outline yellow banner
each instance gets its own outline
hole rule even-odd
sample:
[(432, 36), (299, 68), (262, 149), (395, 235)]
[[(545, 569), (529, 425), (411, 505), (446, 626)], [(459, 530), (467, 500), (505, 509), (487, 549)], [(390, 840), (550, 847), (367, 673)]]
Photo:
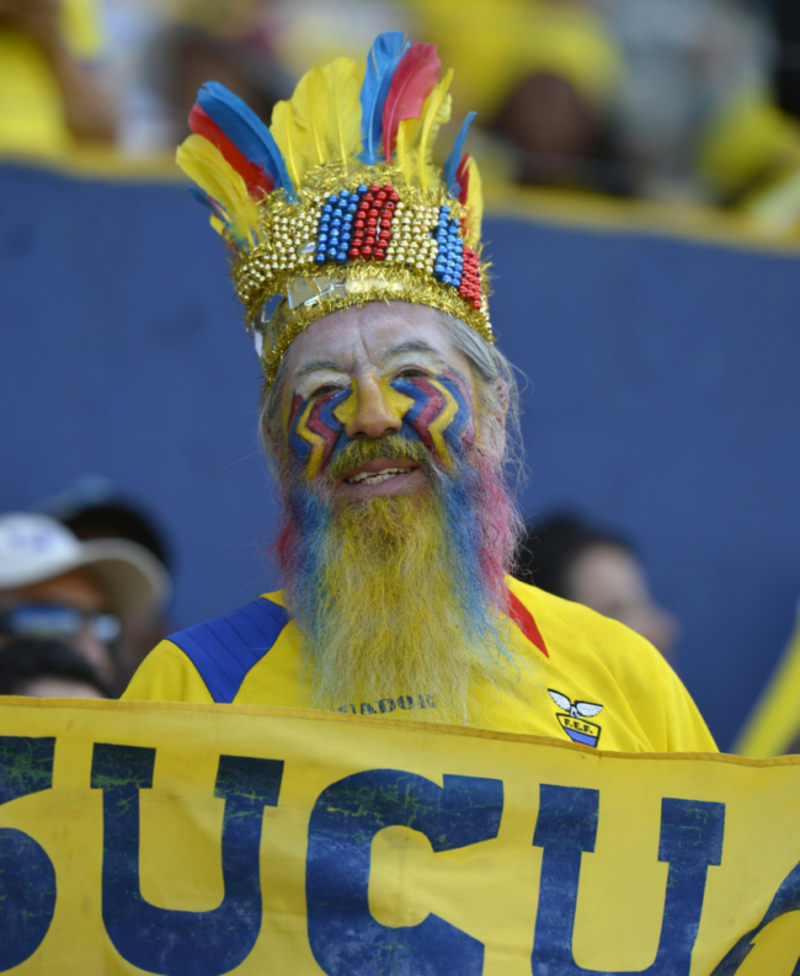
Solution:
[(624, 756), (548, 740), (320, 713), (248, 707), (11, 699), (0, 706), (0, 970), (28, 974), (216, 976), (228, 972), (258, 976), (611, 976), (791, 976), (800, 972), (800, 758), (758, 761), (712, 756)]

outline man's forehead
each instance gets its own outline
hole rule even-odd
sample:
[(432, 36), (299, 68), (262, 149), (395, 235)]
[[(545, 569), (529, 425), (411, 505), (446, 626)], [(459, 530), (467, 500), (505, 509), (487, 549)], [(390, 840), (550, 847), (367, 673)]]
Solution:
[(452, 342), (438, 312), (426, 306), (417, 306), (395, 302), (388, 305), (376, 303), (331, 314), (317, 321), (296, 339), (289, 351), (289, 375), (295, 380), (312, 372), (325, 369), (348, 370), (362, 362), (380, 366), (404, 357), (415, 356), (446, 365), (453, 354)]

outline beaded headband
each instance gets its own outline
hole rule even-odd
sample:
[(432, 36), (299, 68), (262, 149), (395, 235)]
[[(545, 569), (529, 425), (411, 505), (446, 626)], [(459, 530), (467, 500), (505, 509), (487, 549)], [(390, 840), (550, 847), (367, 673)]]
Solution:
[(440, 64), (434, 44), (406, 44), (398, 31), (378, 36), (363, 69), (346, 57), (311, 69), (299, 82), (291, 101), (276, 104), (270, 129), (239, 99), (217, 82), (202, 87), (189, 119), (192, 133), (178, 149), (177, 162), (201, 189), (194, 194), (212, 211), (211, 223), (231, 247), (233, 279), (262, 363), (266, 394), (274, 380), (283, 355), (297, 334), (331, 311), (378, 300), (397, 300), (428, 305), (461, 319), (488, 341), (493, 341), (486, 296), (487, 265), (481, 261), (480, 229), (483, 206), (479, 173), (474, 160), (462, 150), (474, 113), (469, 114), (442, 169), (433, 165), (430, 152), (440, 126), (450, 120), (451, 69), (439, 83)]

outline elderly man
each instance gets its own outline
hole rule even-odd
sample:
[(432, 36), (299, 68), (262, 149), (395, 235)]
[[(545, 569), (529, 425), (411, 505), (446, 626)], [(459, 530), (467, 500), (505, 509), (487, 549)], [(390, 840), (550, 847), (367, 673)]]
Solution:
[(229, 615), (171, 636), (146, 659), (125, 694), (127, 698), (278, 705), (559, 737), (592, 746), (630, 751), (714, 750), (713, 741), (681, 682), (650, 644), (617, 623), (509, 577), (519, 522), (506, 478), (517, 429), (517, 394), (511, 367), (494, 344), (486, 298), (486, 268), (480, 259), (480, 181), (473, 160), (461, 156), (466, 125), (441, 173), (431, 163), (431, 140), (449, 113), (449, 74), (438, 83), (439, 62), (432, 44), (407, 47), (397, 34), (377, 38), (363, 76), (347, 58), (313, 70), (300, 83), (291, 102), (277, 105), (270, 131), (225, 89), (210, 82), (201, 92), (190, 120), (194, 133), (179, 151), (179, 163), (203, 188), (214, 226), (237, 252), (233, 273), (267, 380), (261, 432), (284, 502), (277, 548), (284, 587)]

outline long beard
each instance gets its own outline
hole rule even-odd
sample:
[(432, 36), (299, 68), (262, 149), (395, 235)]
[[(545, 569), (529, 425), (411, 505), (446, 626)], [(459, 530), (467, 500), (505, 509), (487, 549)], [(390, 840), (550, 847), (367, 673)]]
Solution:
[(505, 613), (507, 594), (503, 578), (514, 548), (516, 520), (514, 504), (497, 470), (463, 464), (456, 475), (445, 475), (431, 465), (423, 447), (398, 438), (384, 438), (359, 444), (343, 463), (378, 457), (415, 457), (425, 463), (431, 488), (428, 492), (378, 498), (358, 503), (335, 501), (325, 492), (294, 482), (286, 493), (285, 518), (278, 545), (287, 603), (303, 636), (307, 680), (317, 707), (362, 712), (394, 710), (398, 703), (417, 719), (467, 725), (481, 723), (470, 692), (479, 683), (501, 692), (516, 684), (519, 669), (510, 651), (512, 626)]

